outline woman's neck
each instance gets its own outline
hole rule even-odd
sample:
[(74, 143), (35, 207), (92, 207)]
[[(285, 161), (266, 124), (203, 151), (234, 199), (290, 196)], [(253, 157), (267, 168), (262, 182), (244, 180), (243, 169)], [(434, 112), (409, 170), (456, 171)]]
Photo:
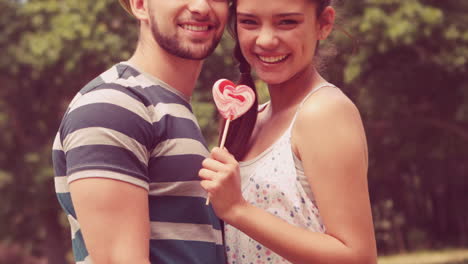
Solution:
[(271, 100), (270, 107), (271, 114), (279, 113), (290, 110), (296, 107), (311, 90), (318, 85), (322, 83), (326, 83), (326, 80), (322, 78), (313, 66), (310, 66), (305, 69), (297, 74), (287, 81), (280, 84), (268, 85)]

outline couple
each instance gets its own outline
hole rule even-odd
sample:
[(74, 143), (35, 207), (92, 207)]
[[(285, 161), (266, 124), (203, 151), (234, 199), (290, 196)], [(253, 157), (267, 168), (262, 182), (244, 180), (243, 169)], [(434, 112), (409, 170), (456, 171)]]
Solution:
[[(134, 55), (126, 62), (118, 63), (85, 86), (74, 98), (65, 114), (53, 146), (56, 193), (71, 225), (74, 255), (76, 263), (171, 263), (337, 263), (376, 263), (376, 253), (367, 183), (367, 152), (364, 132), (358, 111), (344, 94), (318, 74), (314, 66), (319, 41), (327, 38), (333, 27), (335, 12), (328, 0), (123, 0), (122, 4), (139, 22), (139, 41)], [(215, 148), (209, 153), (190, 106), (190, 98), (204, 58), (211, 54), (221, 37), (230, 12), (236, 44), (235, 55), (240, 63), (241, 83), (254, 87), (250, 68), (268, 85), (271, 101), (260, 107), (256, 105), (245, 115), (231, 125), (225, 149)], [(210, 206), (204, 205), (207, 195), (211, 202)]]

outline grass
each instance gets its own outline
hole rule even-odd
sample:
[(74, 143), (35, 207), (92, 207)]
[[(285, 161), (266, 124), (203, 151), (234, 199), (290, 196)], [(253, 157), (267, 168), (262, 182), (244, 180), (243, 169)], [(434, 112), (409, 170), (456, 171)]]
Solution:
[(424, 251), (406, 254), (386, 256), (379, 257), (378, 264), (468, 264), (468, 249), (449, 249), (451, 250), (431, 251)]

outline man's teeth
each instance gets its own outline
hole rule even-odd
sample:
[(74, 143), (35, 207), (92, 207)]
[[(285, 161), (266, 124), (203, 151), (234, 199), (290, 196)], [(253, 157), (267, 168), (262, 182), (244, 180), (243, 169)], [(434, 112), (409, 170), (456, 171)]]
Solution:
[(283, 55), (283, 56), (267, 57), (263, 56), (259, 56), (260, 60), (264, 62), (270, 63), (274, 63), (284, 60), (287, 56), (288, 55)]
[(205, 25), (207, 26), (203, 26), (189, 25), (182, 25), (182, 29), (183, 28), (187, 30), (196, 31), (207, 31), (209, 28), (209, 26)]

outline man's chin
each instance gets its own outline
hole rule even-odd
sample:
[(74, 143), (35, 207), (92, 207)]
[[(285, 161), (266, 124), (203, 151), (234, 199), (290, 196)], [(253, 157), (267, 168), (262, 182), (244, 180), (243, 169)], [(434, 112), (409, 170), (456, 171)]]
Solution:
[(204, 60), (214, 52), (216, 46), (212, 47), (213, 46), (207, 47), (197, 47), (191, 46), (193, 47), (187, 47), (183, 50), (186, 50), (180, 54), (183, 58), (187, 59), (196, 60)]
[(167, 52), (172, 55), (180, 58), (192, 60), (202, 60), (212, 54), (216, 47), (219, 41), (211, 39), (212, 40), (200, 40), (196, 41), (192, 39), (188, 39), (179, 37), (170, 37), (160, 34), (154, 26), (152, 29), (154, 39), (159, 45), (162, 48)]

